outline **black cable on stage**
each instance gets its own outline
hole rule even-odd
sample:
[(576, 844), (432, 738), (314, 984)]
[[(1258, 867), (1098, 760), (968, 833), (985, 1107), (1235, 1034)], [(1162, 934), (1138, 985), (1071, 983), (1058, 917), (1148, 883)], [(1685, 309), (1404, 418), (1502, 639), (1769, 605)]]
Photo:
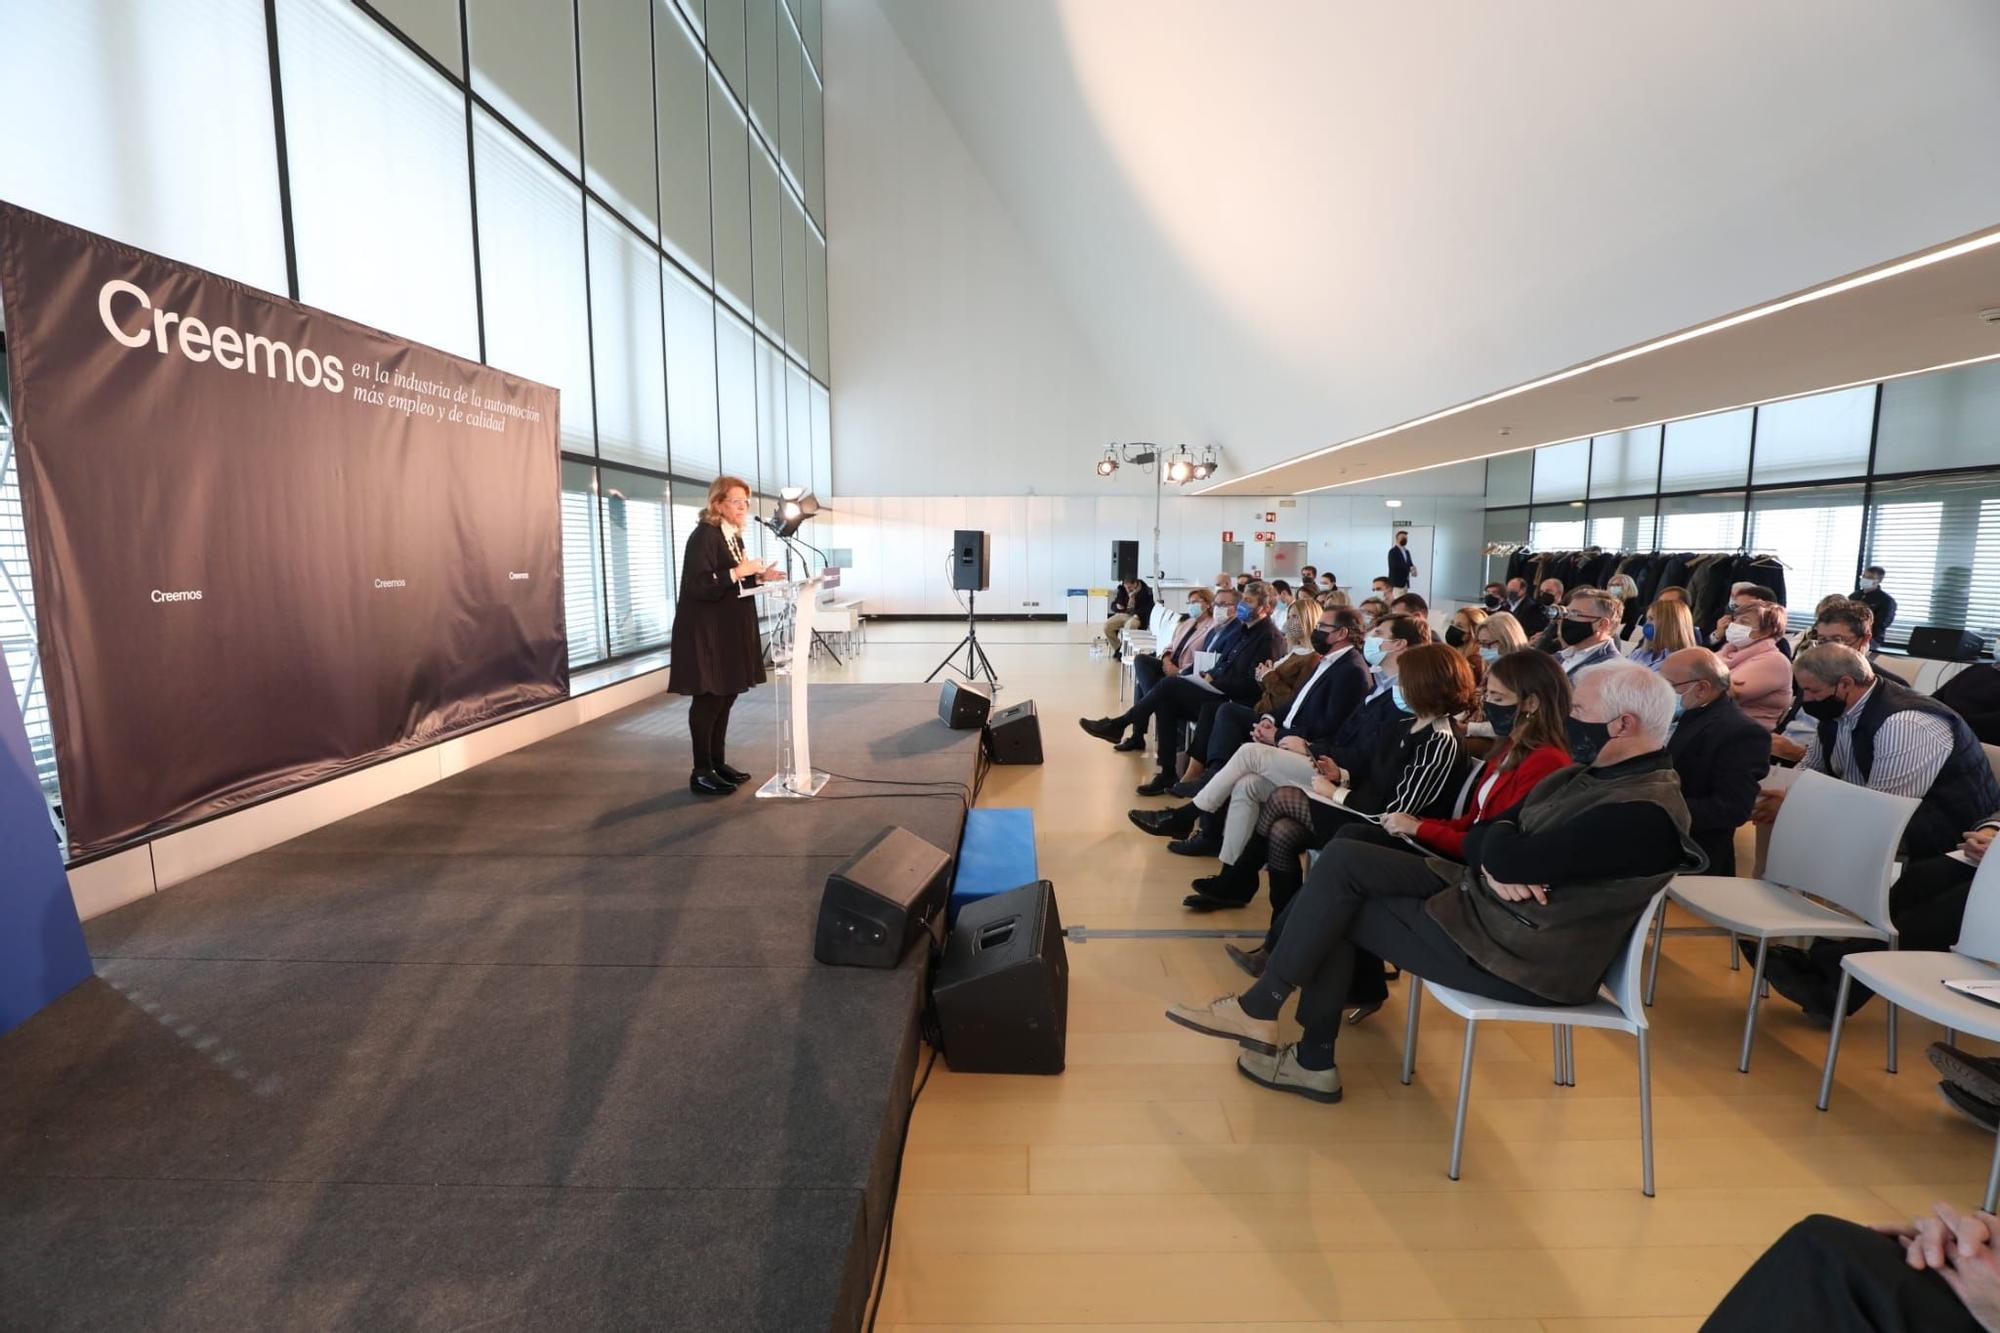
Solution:
[(913, 1093), (898, 1149), (896, 1172), (892, 1181), (889, 1209), (886, 1217), (881, 1256), (878, 1262), (878, 1278), (864, 1328), (873, 1333), (886, 1287), (903, 1161), (910, 1129), (918, 1101), (927, 1085), (939, 1055), (939, 1049), (934, 1045), (923, 1072)]

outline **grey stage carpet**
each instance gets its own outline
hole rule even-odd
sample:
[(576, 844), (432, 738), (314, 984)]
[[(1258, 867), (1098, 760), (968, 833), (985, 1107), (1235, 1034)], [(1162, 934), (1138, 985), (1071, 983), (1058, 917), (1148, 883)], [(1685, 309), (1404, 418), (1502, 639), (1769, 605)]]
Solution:
[[(640, 704), (117, 911), (88, 926), (100, 976), (0, 1042), (0, 1326), (38, 1328), (851, 1328), (869, 1291), (914, 1069), (922, 971), (915, 954), (895, 971), (823, 968), (811, 959), (812, 927), (825, 874), (890, 822), (955, 852), (964, 814), (954, 786), (974, 781), (978, 732), (950, 732), (935, 720), (935, 686), (816, 686), (815, 758), (840, 773), (948, 785), (886, 788), (838, 778), (815, 803), (690, 796), (684, 700)], [(738, 703), (732, 761), (765, 777), (775, 715), (768, 687)]]

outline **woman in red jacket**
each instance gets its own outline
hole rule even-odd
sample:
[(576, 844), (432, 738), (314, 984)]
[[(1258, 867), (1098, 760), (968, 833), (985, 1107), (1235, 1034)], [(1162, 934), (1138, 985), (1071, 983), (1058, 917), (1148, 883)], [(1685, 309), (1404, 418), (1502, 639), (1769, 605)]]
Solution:
[(1490, 664), (1485, 684), (1485, 715), (1503, 742), (1487, 759), (1475, 781), (1472, 800), (1456, 819), (1418, 818), (1398, 811), (1383, 815), (1380, 826), (1389, 833), (1411, 837), (1433, 853), (1461, 860), (1465, 837), (1474, 824), (1519, 804), (1545, 776), (1570, 764), (1564, 725), (1570, 711), (1569, 679), (1553, 656), (1530, 649), (1503, 655)]

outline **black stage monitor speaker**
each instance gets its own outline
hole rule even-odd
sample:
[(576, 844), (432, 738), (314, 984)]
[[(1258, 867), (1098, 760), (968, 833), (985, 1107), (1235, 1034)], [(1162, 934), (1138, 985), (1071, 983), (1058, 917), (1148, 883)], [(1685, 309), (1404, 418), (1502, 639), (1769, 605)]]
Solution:
[(1117, 540), (1112, 543), (1113, 550), (1112, 554), (1113, 576), (1117, 580), (1136, 579), (1139, 575), (1139, 543), (1135, 540)]
[(948, 678), (942, 685), (938, 711), (939, 719), (955, 730), (980, 728), (985, 724), (992, 708), (992, 694), (990, 686), (978, 681), (955, 681)]
[(988, 533), (980, 530), (955, 530), (953, 565), (953, 589), (963, 591), (981, 591), (988, 589), (990, 568), (990, 542)]
[(1982, 637), (1970, 631), (1951, 627), (1924, 626), (1912, 629), (1907, 650), (1910, 656), (1935, 660), (1962, 662), (1977, 660), (1984, 655), (1986, 644)]
[(1063, 933), (1051, 884), (1043, 881), (969, 903), (961, 909), (933, 983), (933, 996), (946, 1062), (954, 1072), (1059, 1074), (1065, 1066), (1068, 970)]
[(932, 921), (942, 915), (948, 897), (951, 856), (904, 828), (893, 826), (882, 831), (826, 881), (815, 935), (814, 956), (821, 962), (838, 965), (895, 968), (915, 939), (928, 933)]
[(992, 714), (987, 724), (984, 739), (989, 757), (997, 764), (1042, 764), (1044, 756), (1035, 701), (1027, 700)]

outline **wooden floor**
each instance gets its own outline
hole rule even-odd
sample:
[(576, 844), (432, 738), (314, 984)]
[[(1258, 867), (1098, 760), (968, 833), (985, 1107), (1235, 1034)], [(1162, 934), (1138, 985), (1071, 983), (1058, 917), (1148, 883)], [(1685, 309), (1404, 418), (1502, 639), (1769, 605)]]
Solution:
[[(1233, 1048), (1166, 1023), (1165, 1005), (1239, 990), (1241, 980), (1213, 938), (1072, 941), (1068, 1072), (1059, 1078), (955, 1076), (940, 1062), (913, 1116), (879, 1327), (910, 1329), (1128, 1325), (1149, 1329), (1692, 1330), (1759, 1251), (1796, 1218), (1818, 1210), (1866, 1221), (1909, 1215), (1936, 1197), (1976, 1203), (1993, 1139), (1943, 1108), (1924, 1051), (1937, 1029), (1905, 1019), (1900, 1076), (1884, 1072), (1883, 1007), (1873, 1003), (1850, 1026), (1831, 1112), (1812, 1106), (1827, 1036), (1781, 1000), (1767, 1007), (1750, 1075), (1735, 1072), (1748, 973), (1731, 971), (1720, 939), (1669, 941), (1654, 1015), (1658, 1197), (1641, 1196), (1634, 1045), (1629, 1038), (1578, 1031), (1576, 1087), (1554, 1087), (1546, 1029), (1481, 1030), (1462, 1181), (1445, 1177), (1463, 1027), (1437, 1005), (1426, 1006), (1416, 1081), (1398, 1082), (1404, 994), (1340, 1042), (1346, 1100), (1331, 1108), (1261, 1090), (1235, 1073)], [(1074, 718), (1115, 711), (1116, 665), (1088, 657), (1087, 632), (1056, 624), (996, 623), (981, 630), (1008, 702), (1038, 701), (1047, 764), (993, 770), (981, 804), (1034, 808), (1041, 865), (1072, 928), (1264, 928), (1264, 907), (1191, 921), (1178, 905), (1190, 876), (1207, 872), (1126, 823), (1133, 792), (1145, 761), (1082, 735)], [(824, 679), (920, 680), (958, 637), (960, 626), (918, 622), (871, 625), (869, 646), (846, 667), (817, 669)]]

